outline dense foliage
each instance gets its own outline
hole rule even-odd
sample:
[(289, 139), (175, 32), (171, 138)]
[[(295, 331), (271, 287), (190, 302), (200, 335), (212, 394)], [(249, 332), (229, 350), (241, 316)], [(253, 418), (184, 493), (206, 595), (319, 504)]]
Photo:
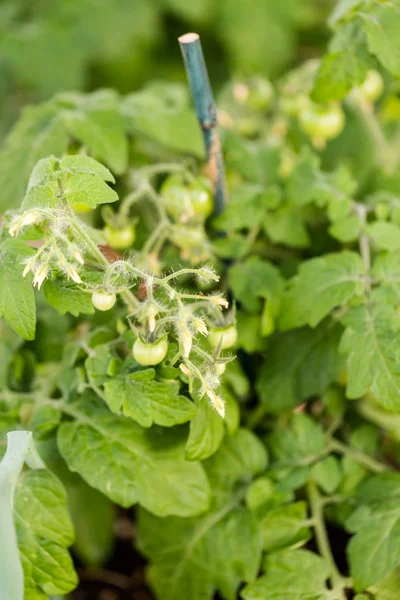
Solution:
[(99, 566), (108, 561), (114, 542), (115, 506), (135, 509), (135, 547), (147, 560), (147, 581), (157, 600), (210, 600), (218, 593), (223, 599), (266, 600), (398, 600), (400, 584), (400, 415), (400, 211), (399, 146), (400, 0), (341, 0), (330, 17), (333, 37), (323, 59), (306, 61), (273, 84), (259, 76), (229, 82), (220, 91), (218, 105), (230, 198), (223, 213), (215, 217), (200, 131), (184, 85), (156, 82), (128, 95), (105, 89), (87, 94), (64, 92), (25, 110), (7, 138), (0, 156), (1, 208), (0, 333), (0, 481), (0, 599), (41, 600), (70, 593), (79, 585), (70, 551), (84, 564)]

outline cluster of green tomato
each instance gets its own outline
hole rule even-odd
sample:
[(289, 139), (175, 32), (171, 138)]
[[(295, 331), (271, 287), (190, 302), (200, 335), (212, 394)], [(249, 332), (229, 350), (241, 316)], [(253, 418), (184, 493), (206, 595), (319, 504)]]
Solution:
[[(309, 61), (299, 74), (295, 71), (290, 78), (289, 83), (285, 82), (281, 87), (278, 100), (274, 103), (274, 90), (269, 81), (259, 77), (253, 77), (246, 81), (236, 81), (223, 91), (221, 101), (220, 121), (222, 126), (228, 129), (232, 127), (241, 134), (247, 137), (259, 136), (263, 129), (262, 118), (268, 111), (278, 109), (278, 114), (285, 119), (296, 118), (302, 131), (311, 139), (314, 145), (322, 147), (328, 141), (337, 137), (343, 129), (345, 124), (345, 115), (340, 102), (333, 102), (322, 104), (313, 101), (310, 97), (313, 79), (317, 71), (318, 61)], [(372, 104), (383, 94), (384, 84), (381, 74), (374, 70), (370, 70), (362, 84), (358, 87), (352, 90), (350, 95), (353, 100), (368, 104)]]
[[(140, 365), (147, 366), (153, 366), (158, 364), (163, 361), (166, 356), (168, 348), (168, 338), (166, 334), (153, 343), (148, 343), (140, 337), (137, 338), (133, 347), (133, 356)], [(207, 339), (213, 348), (219, 347), (222, 350), (228, 349), (234, 346), (237, 340), (237, 330), (234, 323), (231, 323), (224, 327), (213, 327), (209, 330)], [(115, 293), (106, 293), (101, 291), (97, 291), (92, 294), (92, 303), (97, 310), (103, 311), (107, 311), (113, 308), (116, 302), (117, 298)], [(217, 364), (217, 375), (221, 375), (225, 369), (225, 364)]]

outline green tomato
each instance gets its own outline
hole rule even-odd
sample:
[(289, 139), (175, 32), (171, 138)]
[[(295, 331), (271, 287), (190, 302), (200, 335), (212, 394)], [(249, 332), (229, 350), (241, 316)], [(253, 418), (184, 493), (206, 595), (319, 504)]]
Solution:
[(310, 101), (309, 97), (303, 94), (299, 94), (295, 95), (284, 95), (280, 98), (279, 105), (282, 112), (286, 115), (292, 117), (296, 117), (309, 105)]
[(199, 227), (185, 227), (175, 226), (171, 233), (171, 241), (176, 244), (179, 248), (195, 248), (201, 246), (206, 243), (205, 234), (203, 228)]
[(299, 119), (300, 125), (305, 133), (306, 133), (312, 138), (320, 138), (324, 140), (329, 140), (338, 136), (343, 129), (345, 122), (343, 110), (339, 104), (334, 104), (327, 106), (322, 106), (312, 103), (300, 113)]
[(190, 202), (195, 215), (205, 220), (214, 212), (214, 205), (211, 186), (208, 179), (199, 177), (189, 185), (190, 193)]
[(362, 84), (360, 85), (358, 89), (364, 99), (370, 102), (375, 102), (382, 94), (384, 90), (384, 84), (383, 79), (379, 72), (375, 70), (370, 70), (367, 74), (366, 78)]
[(209, 332), (208, 339), (211, 345), (215, 348), (221, 343), (221, 350), (231, 348), (235, 344), (237, 340), (238, 334), (236, 327), (234, 324), (227, 325), (229, 326), (219, 328), (215, 327), (211, 328)]
[(189, 188), (185, 184), (184, 180), (181, 174), (172, 174), (164, 181), (160, 189), (160, 193), (167, 211), (172, 218), (177, 221), (181, 221), (186, 216), (191, 214), (192, 208)]
[(106, 225), (103, 230), (104, 235), (108, 245), (112, 248), (118, 250), (124, 250), (130, 247), (134, 243), (136, 236), (135, 227), (132, 225), (128, 225), (122, 228), (118, 229), (112, 227), (108, 225)]
[(267, 109), (270, 105), (273, 97), (273, 87), (269, 81), (261, 77), (253, 77), (248, 84), (248, 94), (246, 102), (249, 107), (253, 109), (263, 111)]
[(140, 336), (135, 342), (133, 348), (133, 357), (138, 363), (144, 366), (153, 366), (158, 364), (165, 358), (168, 348), (168, 343), (167, 336), (163, 336), (154, 343), (146, 343)]
[(101, 292), (94, 292), (92, 295), (92, 300), (93, 306), (97, 309), (101, 311), (107, 311), (111, 309), (115, 305), (116, 301), (116, 293), (108, 294)]

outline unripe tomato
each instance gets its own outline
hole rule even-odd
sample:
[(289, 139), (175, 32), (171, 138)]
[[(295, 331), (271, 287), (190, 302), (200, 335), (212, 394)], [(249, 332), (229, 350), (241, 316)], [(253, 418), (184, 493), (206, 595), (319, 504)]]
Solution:
[(208, 337), (210, 343), (215, 349), (219, 344), (221, 340), (221, 349), (227, 349), (232, 347), (236, 343), (238, 334), (236, 328), (234, 324), (227, 325), (229, 326), (218, 328), (219, 327), (214, 327), (210, 329)]
[(181, 174), (171, 174), (162, 184), (160, 191), (161, 196), (166, 209), (170, 216), (177, 221), (185, 220), (185, 217), (191, 216), (192, 208), (189, 188), (185, 184), (185, 183)]
[(298, 94), (296, 95), (284, 95), (280, 98), (279, 105), (282, 112), (287, 116), (296, 117), (309, 105), (310, 101), (309, 97), (303, 94)]
[(370, 102), (375, 102), (382, 94), (384, 90), (384, 84), (383, 79), (379, 72), (375, 70), (370, 70), (367, 74), (366, 78), (362, 84), (357, 89), (361, 94), (364, 99)]
[(270, 105), (273, 97), (273, 87), (269, 81), (261, 77), (253, 77), (248, 84), (248, 94), (246, 102), (249, 107), (258, 110), (263, 111), (267, 109)]
[(128, 225), (122, 228), (118, 229), (114, 228), (109, 225), (106, 225), (103, 230), (104, 235), (108, 245), (112, 248), (118, 250), (124, 250), (130, 247), (134, 243), (136, 236), (135, 229), (133, 225)]
[(133, 357), (138, 363), (144, 366), (153, 366), (159, 364), (166, 356), (168, 348), (168, 341), (166, 336), (160, 337), (160, 339), (153, 343), (146, 343), (142, 338), (138, 338), (135, 342), (133, 348)]
[(171, 233), (171, 239), (178, 247), (183, 248), (193, 248), (198, 247), (206, 243), (206, 239), (205, 234), (203, 228), (199, 227), (186, 227), (175, 226)]
[(101, 292), (94, 292), (92, 295), (92, 302), (95, 308), (101, 311), (106, 311), (111, 309), (115, 305), (116, 301), (116, 293), (108, 294)]
[(345, 122), (343, 110), (339, 104), (333, 104), (326, 106), (318, 105), (314, 103), (310, 103), (310, 105), (301, 112), (299, 118), (300, 125), (304, 131), (312, 138), (319, 138), (325, 140), (329, 140), (337, 137), (344, 127)]
[(211, 185), (208, 179), (199, 177), (195, 181), (191, 182), (189, 189), (190, 189), (190, 201), (195, 215), (205, 220), (213, 213), (214, 207)]

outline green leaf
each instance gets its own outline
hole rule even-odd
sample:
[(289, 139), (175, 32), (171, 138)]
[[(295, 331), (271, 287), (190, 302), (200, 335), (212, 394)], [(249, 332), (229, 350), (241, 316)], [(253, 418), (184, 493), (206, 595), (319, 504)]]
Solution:
[(197, 409), (190, 423), (190, 427), (188, 439), (186, 445), (185, 456), (187, 460), (203, 460), (211, 456), (216, 452), (223, 440), (225, 431), (224, 422), (216, 411), (211, 407), (209, 402), (205, 396), (197, 403)]
[(64, 158), (60, 161), (60, 169), (72, 173), (86, 173), (95, 175), (108, 182), (115, 183), (115, 179), (111, 172), (103, 165), (91, 157), (82, 155), (71, 155)]
[(102, 566), (110, 556), (114, 545), (114, 534), (113, 527), (116, 511), (111, 501), (97, 490), (89, 486), (78, 476), (69, 474), (68, 479), (65, 483), (68, 496), (69, 507), (76, 534), (74, 549), (81, 561), (91, 566)]
[(381, 281), (381, 289), (394, 293), (398, 301), (400, 301), (400, 251), (378, 255), (373, 264), (372, 271), (372, 275)]
[[(386, 576), (383, 580), (378, 583), (371, 588), (371, 591), (374, 595), (375, 600), (397, 600), (400, 587), (400, 568), (397, 568)], [(369, 600), (369, 597), (366, 596), (363, 598), (360, 597), (360, 600)]]
[(73, 590), (78, 582), (71, 558), (67, 549), (73, 542), (74, 538), (73, 528), (68, 514), (66, 493), (63, 487), (56, 477), (46, 470), (26, 472), (21, 478), (16, 491), (14, 509), (18, 541), (21, 551), (21, 558), (24, 571), (26, 596), (28, 598), (37, 594), (58, 595), (65, 594)]
[(240, 503), (248, 483), (239, 485), (240, 481), (248, 482), (250, 477), (266, 467), (266, 455), (259, 441), (248, 431), (242, 430), (230, 438), (226, 438), (219, 450), (205, 465), (217, 491), (221, 469), (223, 469), (223, 493), (216, 497), (210, 511), (202, 517), (189, 519), (170, 518), (161, 520), (144, 511), (139, 512), (139, 548), (150, 560), (149, 577), (151, 586), (159, 598), (166, 600), (180, 600), (183, 594), (192, 600), (212, 600), (217, 589), (225, 597), (234, 600), (240, 582), (255, 579), (261, 559), (262, 541), (258, 520), (252, 512), (242, 507)]
[[(187, 94), (182, 89), (180, 85), (162, 84), (148, 86), (139, 92), (133, 93), (124, 99), (122, 109), (127, 118), (130, 130), (135, 134), (142, 134), (175, 151), (192, 153), (200, 158), (204, 157), (204, 145), (199, 125), (195, 114), (187, 105)], [(177, 102), (175, 97), (178, 93), (182, 100)]]
[(59, 160), (53, 156), (51, 156), (39, 160), (36, 164), (31, 173), (28, 184), (27, 189), (29, 190), (30, 188), (42, 183), (44, 180), (52, 177), (59, 166)]
[(397, 224), (381, 221), (376, 221), (376, 222), (369, 224), (367, 228), (367, 232), (375, 244), (379, 249), (393, 251), (400, 250), (400, 228)]
[(61, 156), (68, 146), (69, 139), (57, 108), (52, 102), (33, 107), (29, 107), (25, 109), (22, 116), (13, 129), (8, 137), (4, 148), (0, 153), (0, 187), (2, 191), (0, 206), (0, 212), (13, 207), (19, 206), (24, 196), (31, 172), (38, 160), (52, 154)]
[[(88, 151), (111, 168), (116, 174), (120, 175), (126, 171), (128, 159), (128, 144), (126, 135), (124, 129), (125, 125), (124, 120), (117, 106), (112, 108), (104, 108), (94, 105), (96, 101), (89, 96), (78, 110), (74, 111), (67, 111), (63, 113), (63, 119), (66, 127), (71, 136), (75, 138), (87, 147)], [(109, 177), (107, 180), (112, 181)]]
[(104, 385), (106, 399), (111, 411), (115, 413), (121, 413), (135, 420), (143, 427), (149, 427), (154, 423), (166, 427), (187, 422), (196, 414), (196, 405), (186, 397), (179, 394), (179, 385), (178, 381), (160, 382), (154, 380), (155, 374), (154, 368), (109, 379)]
[(326, 494), (331, 494), (336, 490), (340, 483), (342, 475), (339, 460), (333, 456), (328, 456), (314, 465), (311, 470), (311, 474), (312, 478)]
[(368, 52), (366, 37), (361, 27), (361, 23), (359, 19), (341, 25), (330, 44), (328, 53), (324, 56), (315, 81), (311, 97), (318, 102), (340, 100), (345, 97), (350, 90), (363, 82), (369, 69), (373, 63)]
[(184, 461), (185, 432), (180, 429), (144, 429), (130, 419), (112, 415), (104, 404), (99, 400), (87, 395), (78, 404), (68, 405), (68, 412), (74, 416), (74, 420), (61, 425), (58, 432), (58, 442), (61, 453), (72, 471), (78, 472), (89, 485), (98, 489), (115, 502), (127, 508), (137, 502), (159, 516), (173, 515), (188, 516), (200, 513), (207, 509), (209, 502), (209, 486), (201, 464)]
[(305, 502), (297, 502), (292, 504), (284, 506), (280, 506), (269, 511), (261, 520), (261, 528), (263, 536), (263, 549), (267, 552), (273, 552), (285, 548), (296, 545), (304, 544), (311, 537), (310, 530), (304, 523), (307, 517), (307, 506)]
[(94, 309), (90, 294), (84, 292), (76, 285), (72, 282), (64, 279), (59, 278), (54, 280), (46, 280), (43, 287), (47, 302), (61, 314), (63, 315), (68, 312), (75, 316), (82, 314), (94, 314)]
[(357, 240), (359, 236), (361, 229), (361, 224), (360, 219), (356, 216), (348, 216), (334, 222), (329, 228), (329, 234), (333, 237), (341, 242), (346, 243)]
[(394, 307), (381, 303), (369, 305), (354, 307), (343, 317), (342, 322), (347, 328), (343, 335), (339, 350), (347, 355), (347, 364), (348, 378), (346, 390), (347, 397), (353, 399), (363, 397), (369, 390), (381, 405), (390, 410), (400, 411), (400, 372), (398, 358), (398, 349), (400, 342), (400, 317)]
[(277, 414), (289, 410), (309, 397), (323, 393), (328, 386), (340, 376), (344, 366), (344, 360), (338, 352), (338, 346), (342, 332), (340, 325), (326, 321), (314, 329), (305, 328), (277, 334), (272, 339), (261, 374), (256, 384), (256, 388), (261, 401), (269, 412)]
[[(361, 487), (357, 496), (361, 499), (361, 504), (353, 513), (347, 521), (346, 526), (354, 535), (349, 543), (348, 550), (351, 573), (357, 591), (361, 591), (378, 582), (400, 564), (400, 510), (399, 506), (400, 486), (400, 479), (398, 474), (383, 474), (375, 477), (368, 481), (365, 488)], [(385, 487), (381, 490), (380, 485), (381, 480), (385, 483)], [(366, 496), (362, 495), (363, 489), (366, 490)]]
[(274, 209), (281, 203), (281, 194), (280, 190), (276, 185), (266, 189), (262, 185), (256, 184), (245, 183), (234, 190), (233, 188), (229, 201), (223, 213), (213, 220), (213, 226), (219, 230), (226, 231), (239, 231), (243, 229), (250, 229), (258, 225), (263, 219), (268, 209)]
[(264, 230), (267, 236), (275, 243), (281, 243), (290, 247), (301, 248), (309, 246), (310, 240), (307, 230), (303, 222), (302, 213), (298, 208), (293, 208), (287, 204), (278, 208), (275, 212), (270, 212), (265, 216), (263, 224)]
[(99, 176), (88, 173), (76, 173), (67, 178), (64, 175), (62, 182), (63, 190), (65, 198), (71, 203), (83, 203), (94, 209), (99, 204), (109, 203), (117, 201), (118, 197), (117, 193), (108, 186)]
[(268, 445), (273, 456), (280, 467), (290, 467), (311, 464), (323, 451), (325, 447), (325, 438), (321, 425), (313, 421), (312, 418), (305, 414), (294, 414), (291, 420), (291, 424), (290, 428), (282, 430), (277, 429), (270, 434), (268, 441)]
[(277, 268), (272, 264), (257, 257), (252, 257), (244, 262), (238, 263), (231, 268), (229, 272), (229, 279), (231, 287), (236, 298), (248, 311), (258, 311), (260, 307), (260, 299), (268, 299), (272, 304), (274, 313), (277, 314), (279, 308), (281, 296), (283, 292), (283, 280)]
[(314, 327), (335, 308), (345, 305), (356, 296), (361, 296), (364, 291), (364, 267), (361, 257), (354, 252), (344, 251), (340, 253), (329, 254), (301, 263), (298, 274), (294, 279), (288, 293), (283, 301), (280, 323), (282, 328), (288, 329), (306, 324)]
[(307, 550), (296, 550), (292, 551), (278, 552), (266, 557), (264, 567), (266, 574), (244, 588), (241, 594), (245, 600), (323, 600), (328, 597), (328, 590), (325, 584), (329, 574), (329, 568), (324, 559)]
[(400, 7), (398, 1), (387, 3), (380, 2), (371, 4), (368, 11), (360, 13), (363, 20), (363, 26), (368, 42), (370, 52), (375, 55), (385, 68), (396, 77), (400, 77), (400, 43), (398, 33), (400, 26)]
[(14, 331), (26, 339), (30, 340), (34, 339), (36, 322), (36, 310), (34, 294), (31, 282), (29, 280), (22, 277), (23, 265), (22, 266), (23, 259), (32, 256), (33, 250), (26, 243), (21, 240), (13, 239), (8, 239), (1, 243), (0, 252), (0, 316), (4, 316), (6, 320)]

